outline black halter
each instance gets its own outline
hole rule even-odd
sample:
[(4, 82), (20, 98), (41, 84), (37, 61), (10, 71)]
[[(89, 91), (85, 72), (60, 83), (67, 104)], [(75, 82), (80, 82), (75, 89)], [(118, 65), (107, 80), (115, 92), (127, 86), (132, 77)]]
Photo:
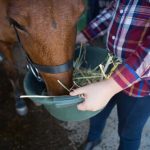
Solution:
[(26, 55), (26, 58), (28, 63), (27, 67), (33, 74), (38, 80), (38, 81), (42, 81), (42, 79), (39, 73), (40, 72), (48, 73), (52, 74), (56, 74), (66, 72), (73, 68), (73, 60), (69, 60), (67, 63), (58, 65), (56, 66), (51, 66), (41, 65), (33, 63), (33, 62), (28, 55), (24, 49), (20, 39), (19, 34), (17, 30), (15, 25), (13, 24), (14, 29), (16, 34), (17, 39), (21, 48), (23, 49)]

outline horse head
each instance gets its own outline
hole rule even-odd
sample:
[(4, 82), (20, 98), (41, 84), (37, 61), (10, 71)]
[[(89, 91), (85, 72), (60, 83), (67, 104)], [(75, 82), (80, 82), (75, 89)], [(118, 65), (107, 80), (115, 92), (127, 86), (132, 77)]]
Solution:
[[(8, 16), (14, 24), (15, 29), (19, 36), (24, 49), (34, 63), (44, 66), (56, 66), (64, 64), (73, 59), (74, 49), (76, 34), (76, 23), (84, 8), (82, 0), (72, 0), (74, 1), (66, 0), (24, 0), (26, 1), (18, 0), (10, 0), (8, 8)], [(72, 69), (63, 72), (57, 73), (52, 73), (40, 72), (40, 74), (44, 80), (46, 86), (49, 93), (56, 95), (66, 94), (65, 90), (56, 80), (60, 80), (63, 84), (67, 86), (68, 88), (72, 86)]]

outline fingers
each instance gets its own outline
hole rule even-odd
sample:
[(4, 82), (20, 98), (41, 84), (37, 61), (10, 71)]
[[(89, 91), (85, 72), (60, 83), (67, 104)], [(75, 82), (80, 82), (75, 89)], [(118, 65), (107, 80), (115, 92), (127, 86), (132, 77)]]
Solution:
[(87, 103), (86, 100), (85, 101), (77, 105), (77, 109), (81, 111), (94, 111), (92, 112), (97, 111), (103, 108), (99, 108), (96, 106), (92, 106)]
[(87, 108), (85, 104), (85, 102), (82, 102), (84, 103), (79, 103), (81, 104), (77, 105), (77, 109), (82, 111), (86, 111), (87, 109)]
[(74, 96), (84, 94), (84, 89), (83, 88), (79, 88), (77, 89), (76, 89), (71, 92), (70, 93), (71, 96)]
[(94, 106), (94, 107), (88, 104), (88, 103), (85, 99), (85, 101), (77, 105), (77, 109), (81, 111), (97, 111), (98, 110), (97, 106)]
[[(79, 88), (77, 89), (76, 89), (71, 92), (70, 93), (71, 96), (74, 96), (79, 95), (83, 98), (85, 99), (84, 92), (84, 88)], [(77, 109), (83, 111), (87, 110), (86, 105), (85, 104), (87, 103), (83, 102), (81, 103), (78, 105), (77, 104)]]

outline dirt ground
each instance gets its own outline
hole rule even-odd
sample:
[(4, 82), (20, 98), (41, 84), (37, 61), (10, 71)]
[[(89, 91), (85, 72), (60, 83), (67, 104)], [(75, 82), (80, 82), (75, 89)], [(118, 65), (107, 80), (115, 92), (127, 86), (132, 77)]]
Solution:
[(29, 100), (26, 101), (29, 108), (29, 112), (27, 116), (23, 117), (20, 117), (16, 114), (15, 109), (15, 101), (12, 95), (12, 90), (11, 86), (6, 77), (3, 70), (0, 67), (0, 150), (74, 150), (74, 146), (70, 140), (68, 138), (66, 130), (60, 126), (58, 124), (57, 120), (56, 120), (50, 116), (48, 112), (41, 106), (39, 107), (35, 107), (33, 103)]

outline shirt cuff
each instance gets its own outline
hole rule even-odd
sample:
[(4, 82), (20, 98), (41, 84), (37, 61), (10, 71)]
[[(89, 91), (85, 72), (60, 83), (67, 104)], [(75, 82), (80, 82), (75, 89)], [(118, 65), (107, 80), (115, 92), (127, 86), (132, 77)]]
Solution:
[(105, 32), (102, 32), (102, 29), (106, 30), (104, 29), (107, 28), (103, 25), (101, 25), (101, 27), (97, 25), (98, 24), (91, 22), (93, 23), (91, 23), (82, 31), (83, 35), (87, 38), (88, 41), (92, 41), (93, 40), (100, 35), (104, 35)]
[(92, 41), (93, 37), (92, 35), (91, 37), (90, 30), (91, 29), (87, 28), (83, 30), (82, 33), (88, 41)]
[(131, 86), (141, 80), (140, 78), (134, 70), (127, 64), (120, 64), (116, 70), (112, 75), (112, 78), (124, 89), (125, 89)]

